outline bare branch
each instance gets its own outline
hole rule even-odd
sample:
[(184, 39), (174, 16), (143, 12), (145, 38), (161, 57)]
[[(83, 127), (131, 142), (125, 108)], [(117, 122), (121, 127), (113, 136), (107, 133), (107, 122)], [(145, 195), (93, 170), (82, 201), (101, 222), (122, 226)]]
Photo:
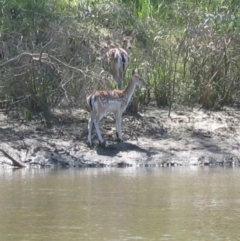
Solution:
[[(40, 53), (36, 53), (32, 54), (28, 52), (24, 52), (4, 62), (5, 63), (0, 64), (0, 68), (2, 68), (12, 62), (26, 56), (32, 58), (30, 59), (41, 61), (43, 53), (43, 50), (47, 48), (46, 47), (52, 42), (52, 37), (49, 42), (43, 46), (41, 50), (40, 49)], [(44, 58), (48, 57), (46, 53)]]
[(11, 156), (5, 151), (2, 149), (0, 149), (0, 152), (2, 152), (4, 156), (11, 160), (13, 163), (13, 165), (20, 168), (25, 167), (25, 165), (22, 161), (18, 160), (15, 159)]
[(36, 57), (36, 54), (32, 54), (28, 52), (24, 52), (20, 54), (0, 64), (0, 68), (2, 68), (12, 62), (20, 59), (21, 58), (26, 56), (31, 58), (32, 60), (35, 55)]
[(43, 50), (46, 49), (47, 46), (51, 44), (52, 40), (52, 37), (49, 42), (43, 46), (40, 52), (39, 61), (41, 61)]
[(65, 66), (65, 67), (69, 67), (67, 68), (73, 69), (83, 74), (84, 75), (86, 75), (86, 73), (83, 73), (85, 72), (80, 69), (76, 67), (72, 66), (69, 65), (63, 62), (57, 58), (51, 55), (48, 55), (49, 58), (53, 59), (57, 62)]

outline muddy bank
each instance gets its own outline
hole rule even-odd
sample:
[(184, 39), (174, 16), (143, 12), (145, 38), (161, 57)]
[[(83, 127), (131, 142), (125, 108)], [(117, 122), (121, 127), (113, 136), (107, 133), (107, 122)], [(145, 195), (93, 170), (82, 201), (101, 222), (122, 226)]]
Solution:
[(183, 108), (179, 108), (171, 113), (171, 118), (168, 118), (168, 109), (159, 109), (152, 106), (148, 106), (137, 116), (132, 116), (126, 113), (123, 118), (123, 134), (124, 142), (120, 143), (116, 141), (114, 118), (110, 115), (105, 118), (101, 123), (101, 130), (107, 144), (105, 147), (99, 146), (95, 132), (93, 134), (94, 144), (93, 148), (89, 148), (86, 142), (87, 138), (87, 125), (89, 113), (79, 109), (73, 110), (72, 114), (64, 113), (60, 111), (55, 111), (55, 115), (52, 127), (47, 127), (43, 121), (37, 118), (33, 121), (20, 123), (11, 119), (0, 113), (0, 137), (1, 141), (0, 148), (10, 155), (7, 156), (0, 152), (0, 164), (3, 166), (12, 166), (12, 159), (21, 161), (26, 167), (51, 167), (56, 166), (73, 167), (136, 166), (164, 166), (187, 165), (240, 165), (240, 112), (238, 109), (228, 108), (220, 112), (203, 111), (199, 109), (187, 110)]

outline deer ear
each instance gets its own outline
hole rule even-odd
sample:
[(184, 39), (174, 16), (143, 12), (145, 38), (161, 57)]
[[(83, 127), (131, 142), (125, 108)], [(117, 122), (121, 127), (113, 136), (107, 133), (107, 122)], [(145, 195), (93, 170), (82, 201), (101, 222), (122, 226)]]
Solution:
[(136, 37), (136, 32), (137, 31), (133, 30), (130, 35), (132, 38), (133, 39), (137, 38)]
[(136, 68), (134, 70), (133, 68), (132, 75), (136, 75), (138, 72)]

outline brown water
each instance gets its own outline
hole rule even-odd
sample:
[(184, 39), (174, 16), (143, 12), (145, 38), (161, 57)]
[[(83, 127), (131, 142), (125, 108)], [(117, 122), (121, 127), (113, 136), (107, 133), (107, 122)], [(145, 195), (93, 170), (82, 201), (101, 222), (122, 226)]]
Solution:
[(192, 168), (178, 167), (176, 168), (126, 168), (122, 169), (112, 168), (95, 169), (41, 170), (0, 170), (0, 241), (55, 241), (88, 240), (104, 241), (127, 240), (209, 240), (240, 240), (240, 168), (204, 168), (196, 167)]

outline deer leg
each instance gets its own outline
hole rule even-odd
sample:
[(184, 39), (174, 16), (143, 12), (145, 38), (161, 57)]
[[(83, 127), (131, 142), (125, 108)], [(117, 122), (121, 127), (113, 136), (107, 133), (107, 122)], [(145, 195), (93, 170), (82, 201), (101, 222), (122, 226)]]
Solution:
[(101, 134), (100, 130), (99, 125), (100, 120), (102, 119), (105, 113), (101, 114), (98, 114), (94, 120), (94, 123), (98, 137), (98, 139), (100, 143), (104, 143), (104, 141)]
[(123, 89), (123, 77), (121, 75), (119, 78), (119, 82), (120, 84), (119, 89)]
[(119, 72), (115, 79), (118, 85), (118, 89), (122, 89), (123, 87), (122, 80), (120, 76), (119, 77)]
[(115, 116), (116, 120), (116, 125), (117, 137), (119, 141), (122, 141), (122, 136), (121, 127), (121, 123), (122, 115), (120, 111), (118, 111)]
[(122, 71), (120, 71), (118, 77), (118, 87), (119, 89), (123, 89), (123, 75)]
[(119, 138), (119, 133), (118, 135), (119, 131), (119, 128), (117, 119), (118, 117), (117, 116), (117, 112), (114, 112), (115, 121), (116, 129), (116, 135), (118, 140)]
[(129, 65), (125, 64), (125, 68), (123, 72), (123, 76), (122, 78), (124, 81), (126, 77), (126, 73), (127, 67)]
[(92, 144), (91, 136), (93, 124), (94, 115), (92, 111), (91, 116), (88, 123), (88, 142), (91, 147)]
[(122, 89), (122, 85), (123, 86), (121, 82), (119, 80), (118, 85), (118, 89)]
[(114, 78), (118, 85), (118, 89), (122, 89), (123, 85), (122, 84), (121, 69), (121, 64), (119, 61), (117, 64), (116, 62), (114, 74)]

